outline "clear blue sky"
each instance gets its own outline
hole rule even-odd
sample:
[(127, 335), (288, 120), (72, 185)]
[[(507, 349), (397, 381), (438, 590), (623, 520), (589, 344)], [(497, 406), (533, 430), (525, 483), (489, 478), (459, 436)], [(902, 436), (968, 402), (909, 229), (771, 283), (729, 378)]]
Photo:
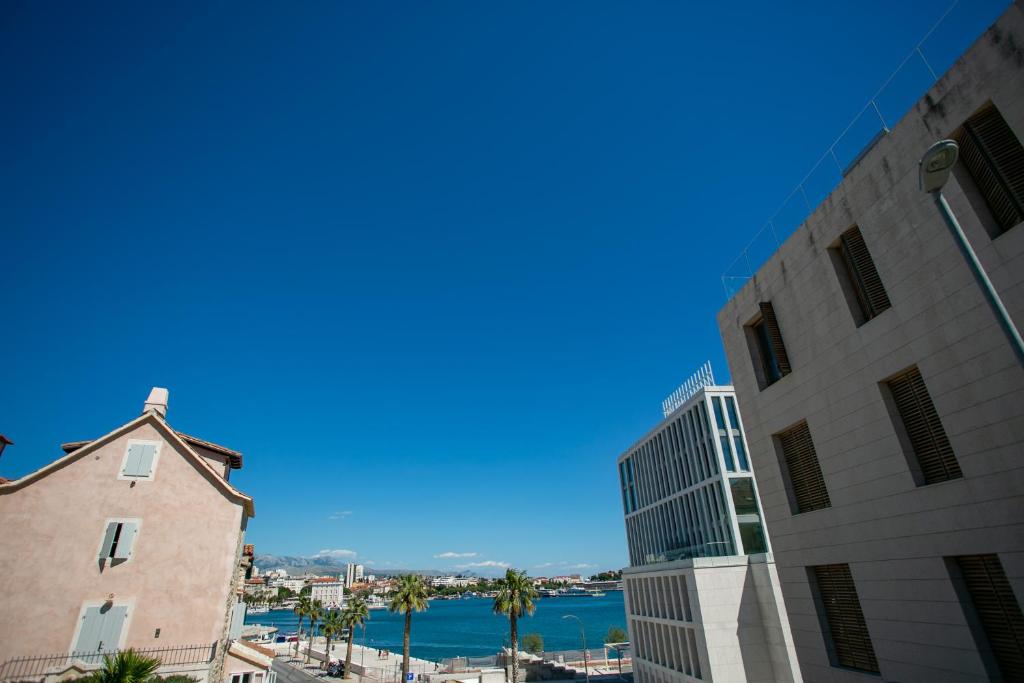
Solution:
[[(725, 300), (719, 277), (742, 246), (943, 10), (940, 2), (846, 3), (470, 3), (149, 3), (5, 2), (0, 5), (0, 58), (4, 97), (0, 113), (0, 301), (2, 305), (0, 429), (17, 443), (0, 459), (0, 474), (17, 477), (59, 456), (59, 442), (94, 437), (136, 416), (151, 385), (169, 387), (171, 425), (246, 453), (235, 483), (257, 500), (249, 537), (261, 552), (298, 555), (347, 549), (372, 566), (436, 567), (503, 561), (541, 573), (578, 565), (602, 569), (623, 566), (627, 556), (614, 462), (618, 454), (660, 419), (660, 400), (706, 358), (728, 378), (714, 316)], [(973, 0), (962, 5), (929, 56), (944, 66), (993, 20), (1007, 3)]]

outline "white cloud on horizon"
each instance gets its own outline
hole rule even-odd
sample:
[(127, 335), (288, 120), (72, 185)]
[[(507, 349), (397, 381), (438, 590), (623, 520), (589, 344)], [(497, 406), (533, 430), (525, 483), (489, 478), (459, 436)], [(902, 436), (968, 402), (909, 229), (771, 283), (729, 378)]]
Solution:
[(597, 564), (581, 563), (571, 564), (565, 561), (561, 561), (559, 562), (546, 562), (533, 566), (534, 569), (554, 568), (567, 569), (585, 569), (596, 568)]
[(355, 551), (346, 549), (322, 549), (312, 557), (319, 558), (324, 557), (339, 558), (354, 558), (359, 554)]
[(330, 514), (328, 518), (330, 520), (341, 520), (346, 518), (352, 515), (352, 511), (338, 511)]
[(462, 552), (464, 553), (448, 551), (433, 555), (435, 559), (470, 558), (475, 557), (479, 554), (475, 552)]

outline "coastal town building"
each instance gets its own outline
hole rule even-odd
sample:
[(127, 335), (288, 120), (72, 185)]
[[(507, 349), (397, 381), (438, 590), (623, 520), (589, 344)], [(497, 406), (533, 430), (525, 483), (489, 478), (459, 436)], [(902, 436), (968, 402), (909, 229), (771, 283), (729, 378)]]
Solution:
[(718, 322), (744, 418), (777, 565), (803, 677), (815, 681), (951, 681), (1024, 680), (1024, 371), (933, 199), (919, 187), (919, 160), (935, 141), (949, 137), (960, 144), (960, 156), (943, 193), (1018, 330), (1024, 323), (1024, 7), (1018, 0), (974, 43), (891, 130), (882, 131), (829, 196), (718, 313)]
[(574, 574), (572, 575), (562, 575), (551, 577), (550, 581), (551, 583), (574, 584), (581, 582), (581, 576), (578, 574)]
[(279, 580), (279, 585), (295, 593), (299, 593), (306, 585), (306, 580), (302, 578), (286, 578)]
[(219, 681), (232, 621), (247, 568), (242, 554), (245, 526), (254, 513), (253, 501), (227, 481), (231, 470), (241, 468), (242, 456), (237, 452), (176, 431), (166, 422), (167, 390), (154, 388), (140, 416), (94, 440), (64, 444), (65, 455), (35, 472), (0, 485), (0, 572), (11, 589), (0, 593), (0, 681), (11, 672), (53, 673), (65, 670), (86, 670), (101, 664), (100, 654), (130, 647), (159, 657), (175, 652), (160, 673), (181, 672), (203, 681)]
[(347, 586), (350, 586), (356, 583), (362, 582), (364, 573), (364, 565), (353, 563), (347, 563), (345, 567), (345, 576), (344, 581)]
[(235, 639), (230, 643), (224, 667), (224, 671), (222, 679), (223, 683), (275, 683), (278, 675), (271, 668), (276, 655), (274, 650), (240, 639)]
[(447, 587), (467, 587), (471, 585), (475, 585), (480, 581), (476, 578), (472, 577), (449, 576), (428, 577), (428, 581), (431, 586), (440, 588)]
[(341, 608), (344, 602), (344, 583), (332, 578), (317, 578), (310, 581), (309, 585), (311, 589), (310, 596), (312, 600), (318, 600), (322, 603), (324, 607), (332, 609)]
[(678, 390), (664, 408), (665, 419), (618, 458), (622, 503), (625, 515), (630, 566), (623, 570), (623, 586), (635, 677), (638, 683), (665, 683), (701, 680), (731, 683), (766, 681), (793, 683), (801, 681), (768, 537), (761, 516), (758, 492), (738, 406), (731, 386), (716, 386), (708, 368)]

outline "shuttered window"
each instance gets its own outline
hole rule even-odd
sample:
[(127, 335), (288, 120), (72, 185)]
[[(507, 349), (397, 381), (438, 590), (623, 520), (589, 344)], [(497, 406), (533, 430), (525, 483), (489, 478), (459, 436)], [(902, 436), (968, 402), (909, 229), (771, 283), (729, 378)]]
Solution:
[(830, 507), (830, 501), (807, 422), (803, 422), (777, 435), (790, 485), (792, 506), (795, 514)]
[(107, 524), (99, 556), (99, 560), (126, 560), (131, 557), (134, 543), (138, 529), (138, 523), (130, 521), (115, 521)]
[(840, 235), (839, 249), (849, 283), (855, 295), (861, 316), (859, 321), (860, 325), (870, 320), (889, 308), (891, 304), (859, 227), (855, 226)]
[(157, 447), (157, 443), (133, 443), (128, 446), (122, 466), (121, 476), (128, 478), (149, 478), (152, 474)]
[[(127, 605), (108, 605), (88, 607), (84, 610), (73, 650), (76, 655), (87, 655), (93, 653), (115, 652), (119, 647), (121, 633), (127, 618)], [(76, 659), (83, 659), (89, 663), (101, 661), (99, 657), (76, 656)]]
[(810, 567), (810, 573), (820, 599), (820, 607), (825, 613), (821, 615), (823, 624), (827, 627), (827, 636), (831, 642), (831, 651), (834, 665), (875, 673), (879, 673), (878, 665), (849, 566), (844, 564)]
[(762, 302), (758, 305), (762, 316), (750, 326), (756, 346), (756, 354), (760, 361), (763, 378), (762, 388), (769, 386), (791, 372), (791, 366), (786, 351), (777, 319), (771, 302)]
[(981, 192), (999, 227), (997, 235), (1008, 230), (1024, 220), (1024, 148), (995, 106), (989, 106), (967, 120), (956, 138), (960, 149), (960, 157)]
[(962, 556), (954, 558), (991, 653), (1004, 679), (1008, 681), (1024, 680), (1024, 617), (997, 555), (996, 554)]
[(910, 444), (913, 454), (920, 469), (921, 484), (930, 484), (962, 477), (962, 473), (920, 372), (917, 367), (913, 367), (888, 380), (887, 384)]

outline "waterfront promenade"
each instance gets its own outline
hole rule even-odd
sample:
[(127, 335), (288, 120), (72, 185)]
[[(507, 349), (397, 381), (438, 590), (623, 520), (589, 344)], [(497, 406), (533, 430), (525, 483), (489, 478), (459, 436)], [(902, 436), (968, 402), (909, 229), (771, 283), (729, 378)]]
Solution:
[[(420, 659), (435, 662), (457, 657), (489, 657), (508, 645), (508, 620), (506, 616), (493, 614), (493, 602), (488, 599), (432, 600), (428, 610), (416, 614), (413, 619), (410, 654)], [(545, 650), (564, 651), (580, 649), (582, 643), (578, 621), (562, 618), (569, 614), (578, 616), (585, 626), (586, 640), (592, 647), (603, 643), (602, 639), (610, 627), (626, 628), (626, 620), (622, 591), (609, 591), (603, 597), (559, 597), (538, 599), (535, 615), (519, 621), (520, 638), (529, 633), (538, 633), (543, 637)], [(357, 631), (355, 643), (367, 646), (366, 665), (379, 647), (401, 653), (404, 621), (402, 615), (382, 610), (371, 611), (365, 628)], [(246, 616), (246, 624), (261, 624), (278, 628), (281, 635), (294, 633), (297, 628), (297, 618), (293, 612), (284, 610)]]

